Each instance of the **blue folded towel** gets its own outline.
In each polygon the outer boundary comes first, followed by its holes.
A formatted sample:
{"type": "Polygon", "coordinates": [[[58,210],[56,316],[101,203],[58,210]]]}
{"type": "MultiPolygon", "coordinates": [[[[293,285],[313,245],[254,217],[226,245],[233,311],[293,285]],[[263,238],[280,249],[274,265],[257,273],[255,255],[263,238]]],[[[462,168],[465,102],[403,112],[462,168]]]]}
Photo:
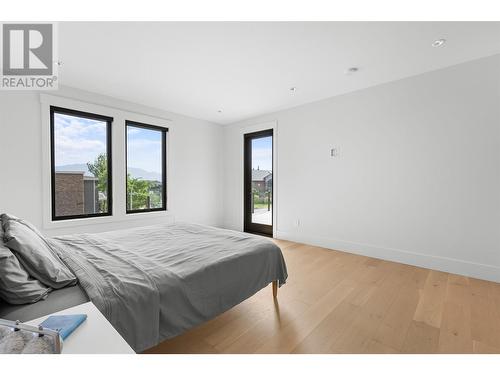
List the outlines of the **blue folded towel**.
{"type": "Polygon", "coordinates": [[[73,315],[57,315],[51,316],[40,324],[45,328],[51,329],[59,332],[60,336],[63,340],[67,338],[74,330],[86,320],[87,316],[86,314],[77,314],[73,315]]]}

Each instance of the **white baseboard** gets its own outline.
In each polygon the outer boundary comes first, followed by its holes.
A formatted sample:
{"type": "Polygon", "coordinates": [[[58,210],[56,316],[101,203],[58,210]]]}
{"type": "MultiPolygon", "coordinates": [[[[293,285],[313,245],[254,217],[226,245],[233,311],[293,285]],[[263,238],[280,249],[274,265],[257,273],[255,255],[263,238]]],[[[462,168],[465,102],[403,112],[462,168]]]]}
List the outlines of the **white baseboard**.
{"type": "Polygon", "coordinates": [[[451,258],[418,253],[397,249],[387,248],[371,245],[314,236],[307,236],[277,230],[276,238],[332,249],[375,258],[392,261],[415,266],[457,274],[496,282],[500,282],[500,267],[477,263],[451,258]]]}

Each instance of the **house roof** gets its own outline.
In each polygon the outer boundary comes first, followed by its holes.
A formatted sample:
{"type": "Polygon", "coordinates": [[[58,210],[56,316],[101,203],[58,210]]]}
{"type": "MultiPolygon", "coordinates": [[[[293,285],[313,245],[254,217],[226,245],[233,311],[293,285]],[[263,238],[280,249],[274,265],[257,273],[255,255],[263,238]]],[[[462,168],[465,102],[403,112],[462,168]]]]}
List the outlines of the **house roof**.
{"type": "MultiPolygon", "coordinates": [[[[96,177],[87,170],[69,169],[59,169],[60,167],[56,166],[55,174],[81,174],[85,176],[83,177],[92,177],[90,178],[96,177]]],[[[63,168],[66,166],[61,167],[63,168]]]]}
{"type": "Polygon", "coordinates": [[[77,174],[84,175],[85,172],[81,171],[60,171],[56,170],[55,174],[77,174]]]}
{"type": "Polygon", "coordinates": [[[55,173],[58,174],[69,174],[82,175],[84,180],[92,180],[96,181],[99,179],[83,171],[60,171],[56,170],[55,173]]]}
{"type": "Polygon", "coordinates": [[[252,181],[264,181],[264,178],[268,176],[268,175],[272,175],[272,172],[267,170],[252,169],[252,181]]]}

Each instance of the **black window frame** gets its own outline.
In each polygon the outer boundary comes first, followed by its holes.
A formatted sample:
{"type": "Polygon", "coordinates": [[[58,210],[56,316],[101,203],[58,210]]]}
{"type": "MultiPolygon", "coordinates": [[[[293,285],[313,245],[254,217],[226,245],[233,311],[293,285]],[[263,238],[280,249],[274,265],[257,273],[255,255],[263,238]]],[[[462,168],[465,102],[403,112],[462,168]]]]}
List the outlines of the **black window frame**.
{"type": "Polygon", "coordinates": [[[163,211],[167,211],[167,157],[166,148],[168,128],[156,125],[148,124],[131,120],[126,120],[125,123],[125,198],[126,214],[131,214],[163,211]],[[137,209],[129,210],[128,205],[128,198],[127,194],[128,190],[128,133],[127,131],[129,126],[131,127],[149,130],[159,131],[162,135],[162,203],[162,207],[156,208],[137,209]]]}
{"type": "Polygon", "coordinates": [[[113,214],[113,196],[112,173],[112,131],[113,117],[55,106],[50,106],[50,132],[51,176],[51,207],[52,221],[58,221],[89,218],[112,216],[113,214]],[[108,208],[106,213],[99,213],[76,215],[56,216],[55,195],[55,152],[54,115],[57,114],[62,114],[89,119],[106,122],[106,148],[108,180],[107,204],[108,208]]]}

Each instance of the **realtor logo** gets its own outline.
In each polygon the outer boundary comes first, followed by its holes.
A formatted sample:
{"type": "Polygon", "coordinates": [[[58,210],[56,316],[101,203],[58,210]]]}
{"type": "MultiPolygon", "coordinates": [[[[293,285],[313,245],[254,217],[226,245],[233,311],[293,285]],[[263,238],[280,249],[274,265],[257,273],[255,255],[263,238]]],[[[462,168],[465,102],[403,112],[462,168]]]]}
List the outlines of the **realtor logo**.
{"type": "Polygon", "coordinates": [[[55,29],[53,24],[47,23],[41,24],[2,24],[2,73],[0,89],[7,89],[44,90],[57,88],[57,76],[54,71],[58,67],[54,64],[56,61],[54,39],[55,29]]]}

